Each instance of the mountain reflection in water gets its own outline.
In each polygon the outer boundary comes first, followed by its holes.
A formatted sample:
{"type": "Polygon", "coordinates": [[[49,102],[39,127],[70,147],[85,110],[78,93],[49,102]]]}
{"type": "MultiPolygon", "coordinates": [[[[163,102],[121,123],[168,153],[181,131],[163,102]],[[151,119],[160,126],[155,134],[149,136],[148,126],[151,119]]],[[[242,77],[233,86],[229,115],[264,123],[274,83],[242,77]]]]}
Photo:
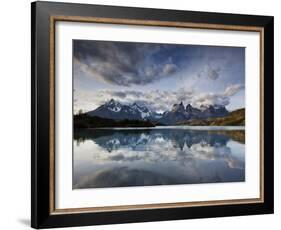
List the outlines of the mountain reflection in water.
{"type": "Polygon", "coordinates": [[[245,159],[244,130],[194,130],[174,128],[164,128],[158,129],[125,129],[119,130],[109,129],[75,130],[74,135],[74,159],[73,189],[86,188],[116,187],[131,186],[160,185],[188,184],[205,183],[230,182],[240,182],[245,180],[245,159]]]}

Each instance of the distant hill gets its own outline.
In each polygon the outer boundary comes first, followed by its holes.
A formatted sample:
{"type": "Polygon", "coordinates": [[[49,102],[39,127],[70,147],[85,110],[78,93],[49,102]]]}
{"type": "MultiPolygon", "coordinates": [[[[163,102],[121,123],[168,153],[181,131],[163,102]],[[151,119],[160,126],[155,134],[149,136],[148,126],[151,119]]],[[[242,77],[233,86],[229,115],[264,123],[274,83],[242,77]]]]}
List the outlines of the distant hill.
{"type": "Polygon", "coordinates": [[[243,108],[231,112],[229,113],[225,116],[216,118],[200,119],[193,119],[186,121],[182,122],[178,122],[177,125],[182,125],[201,126],[244,126],[245,124],[245,108],[243,108]]]}
{"type": "Polygon", "coordinates": [[[122,120],[116,120],[98,117],[96,116],[92,116],[92,117],[86,114],[82,114],[78,115],[75,115],[73,120],[74,124],[74,128],[97,128],[116,127],[154,127],[155,125],[149,121],[139,120],[130,120],[126,119],[122,120]]]}
{"type": "Polygon", "coordinates": [[[234,140],[240,143],[245,144],[245,131],[243,130],[226,130],[228,131],[224,130],[217,130],[213,131],[209,131],[209,133],[212,133],[213,132],[217,134],[225,135],[232,138],[234,140]]]}

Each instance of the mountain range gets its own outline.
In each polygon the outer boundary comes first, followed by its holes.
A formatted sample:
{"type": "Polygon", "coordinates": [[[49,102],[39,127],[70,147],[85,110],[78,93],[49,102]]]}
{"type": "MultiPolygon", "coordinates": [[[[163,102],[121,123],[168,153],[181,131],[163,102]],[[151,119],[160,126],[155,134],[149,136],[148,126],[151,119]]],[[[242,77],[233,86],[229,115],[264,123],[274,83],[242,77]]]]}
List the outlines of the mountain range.
{"type": "Polygon", "coordinates": [[[223,117],[229,114],[228,110],[223,106],[217,105],[213,105],[197,108],[193,107],[190,103],[185,107],[181,101],[179,104],[174,104],[170,110],[163,113],[158,113],[148,108],[147,106],[136,103],[126,105],[112,99],[111,100],[100,106],[96,109],[92,111],[87,112],[86,114],[91,117],[98,117],[110,119],[115,120],[136,120],[151,121],[160,124],[169,125],[173,125],[186,122],[190,120],[199,120],[211,118],[216,118],[223,117]]]}

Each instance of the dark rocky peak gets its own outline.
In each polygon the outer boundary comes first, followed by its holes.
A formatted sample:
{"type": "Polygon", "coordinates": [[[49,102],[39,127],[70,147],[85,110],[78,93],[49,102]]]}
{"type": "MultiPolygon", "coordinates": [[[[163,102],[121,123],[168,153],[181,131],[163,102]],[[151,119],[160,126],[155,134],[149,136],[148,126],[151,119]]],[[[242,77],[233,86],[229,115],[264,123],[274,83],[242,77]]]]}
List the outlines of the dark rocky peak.
{"type": "Polygon", "coordinates": [[[184,112],[185,109],[182,101],[180,104],[174,104],[172,108],[172,112],[184,112]]]}
{"type": "Polygon", "coordinates": [[[204,116],[209,117],[219,117],[224,116],[228,114],[228,112],[224,106],[220,105],[208,105],[210,106],[206,106],[204,110],[202,112],[204,116]]]}
{"type": "Polygon", "coordinates": [[[194,110],[195,108],[190,104],[189,103],[186,107],[186,111],[189,112],[194,110]]]}
{"type": "Polygon", "coordinates": [[[104,104],[107,105],[118,105],[121,104],[113,99],[110,99],[109,101],[104,104]]]}

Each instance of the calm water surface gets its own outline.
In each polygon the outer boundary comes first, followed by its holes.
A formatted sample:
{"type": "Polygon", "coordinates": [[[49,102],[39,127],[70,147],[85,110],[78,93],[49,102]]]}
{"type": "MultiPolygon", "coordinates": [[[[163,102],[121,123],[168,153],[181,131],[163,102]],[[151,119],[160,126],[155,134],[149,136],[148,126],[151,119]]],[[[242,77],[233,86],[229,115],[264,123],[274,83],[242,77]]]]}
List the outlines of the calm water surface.
{"type": "Polygon", "coordinates": [[[95,129],[75,130],[74,134],[73,173],[73,189],[86,188],[116,187],[131,186],[158,185],[188,184],[228,182],[240,182],[245,180],[245,152],[244,129],[240,127],[163,127],[130,129],[95,129]]]}

